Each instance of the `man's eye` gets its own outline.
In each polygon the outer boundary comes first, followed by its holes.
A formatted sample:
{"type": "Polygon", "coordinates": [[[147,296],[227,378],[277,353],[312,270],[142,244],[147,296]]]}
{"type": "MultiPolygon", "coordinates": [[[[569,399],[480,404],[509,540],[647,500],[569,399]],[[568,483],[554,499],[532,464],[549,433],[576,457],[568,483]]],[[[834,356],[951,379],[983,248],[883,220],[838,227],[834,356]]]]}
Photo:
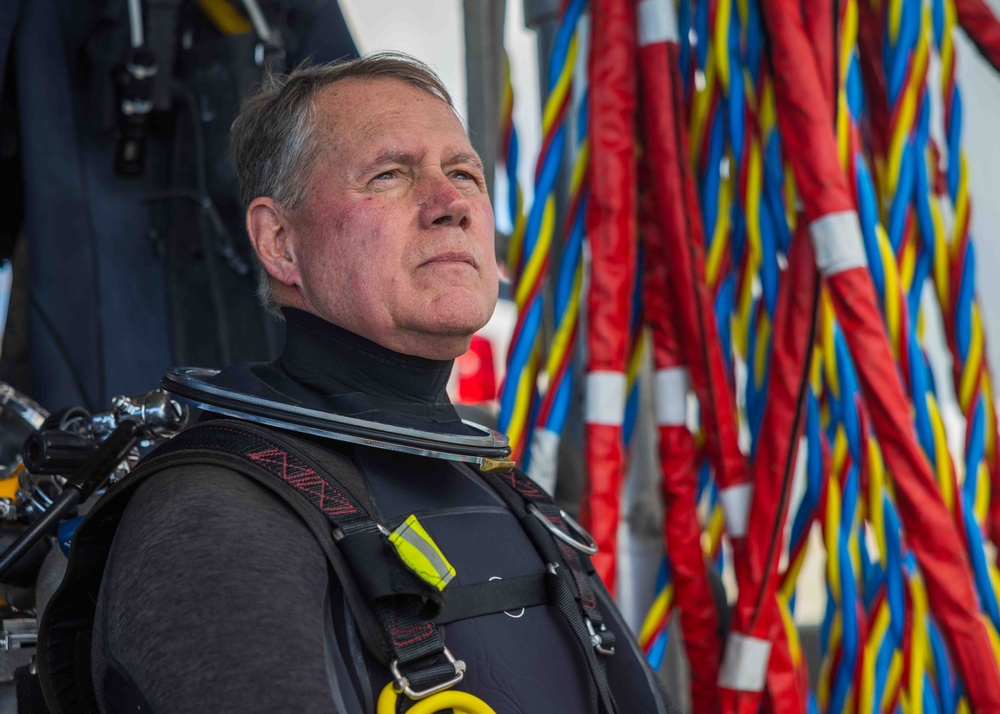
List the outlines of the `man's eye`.
{"type": "Polygon", "coordinates": [[[396,170],[387,170],[380,173],[373,177],[373,180],[387,180],[392,179],[397,177],[398,173],[396,170]]]}
{"type": "Polygon", "coordinates": [[[469,180],[473,181],[478,182],[478,176],[472,172],[460,170],[452,172],[453,177],[460,180],[469,180]]]}

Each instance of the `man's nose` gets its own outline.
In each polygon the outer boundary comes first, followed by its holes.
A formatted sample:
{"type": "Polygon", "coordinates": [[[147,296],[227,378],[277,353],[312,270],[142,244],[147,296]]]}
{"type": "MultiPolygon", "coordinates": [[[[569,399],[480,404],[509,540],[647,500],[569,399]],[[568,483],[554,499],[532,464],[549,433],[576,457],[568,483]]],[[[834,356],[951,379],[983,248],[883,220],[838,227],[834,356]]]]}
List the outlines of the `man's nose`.
{"type": "Polygon", "coordinates": [[[422,176],[421,217],[424,227],[439,226],[456,226],[464,229],[468,227],[472,216],[472,205],[467,197],[444,172],[436,171],[422,176]]]}

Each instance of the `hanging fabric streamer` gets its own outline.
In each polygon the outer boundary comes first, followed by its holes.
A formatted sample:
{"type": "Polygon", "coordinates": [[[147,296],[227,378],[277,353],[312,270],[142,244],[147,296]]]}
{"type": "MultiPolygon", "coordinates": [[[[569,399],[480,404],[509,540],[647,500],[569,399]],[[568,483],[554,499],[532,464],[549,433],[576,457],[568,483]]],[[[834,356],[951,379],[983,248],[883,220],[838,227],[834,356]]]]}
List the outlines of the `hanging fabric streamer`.
{"type": "Polygon", "coordinates": [[[668,626],[674,603],[674,589],[670,569],[669,560],[665,558],[662,562],[657,578],[656,587],[656,596],[644,621],[637,636],[637,641],[647,656],[647,660],[655,672],[659,670],[666,652],[666,646],[668,642],[668,626]]]}
{"type": "MultiPolygon", "coordinates": [[[[866,510],[879,553],[878,576],[872,583],[866,583],[866,596],[869,627],[860,682],[858,686],[859,711],[896,711],[903,688],[903,673],[907,647],[913,642],[912,619],[907,612],[906,590],[908,577],[905,571],[901,526],[895,506],[889,494],[885,467],[878,444],[866,422],[862,422],[859,432],[867,445],[863,450],[862,474],[867,478],[866,510]]],[[[836,350],[841,354],[846,353],[846,343],[841,342],[844,348],[836,350]]],[[[946,668],[937,670],[946,677],[946,668]]]]}
{"type": "MultiPolygon", "coordinates": [[[[653,176],[663,163],[683,161],[677,146],[652,139],[659,128],[647,107],[645,126],[648,146],[643,156],[641,218],[642,233],[646,247],[645,304],[653,342],[655,411],[659,437],[659,452],[664,504],[665,551],[670,560],[674,600],[680,611],[681,628],[692,674],[692,704],[695,712],[719,711],[715,683],[721,646],[717,636],[718,623],[700,543],[701,529],[697,515],[697,458],[694,440],[687,423],[688,374],[679,342],[674,306],[668,288],[671,273],[667,243],[672,239],[660,222],[657,207],[664,181],[657,182],[653,176]],[[663,155],[664,148],[672,148],[674,155],[663,155]]],[[[641,86],[645,103],[660,107],[679,106],[677,20],[669,0],[640,0],[636,5],[641,86]]],[[[674,181],[669,190],[675,194],[682,189],[675,171],[665,179],[674,181]]]]}
{"type": "Polygon", "coordinates": [[[560,440],[569,414],[576,379],[574,362],[580,316],[580,306],[584,269],[583,253],[585,219],[589,193],[588,170],[589,163],[587,65],[589,54],[589,15],[582,14],[578,23],[576,60],[571,104],[575,133],[573,159],[562,249],[554,293],[555,302],[554,315],[556,328],[549,351],[546,366],[548,386],[538,414],[537,423],[532,437],[529,476],[551,494],[555,493],[560,440]]]}
{"type": "MultiPolygon", "coordinates": [[[[863,679],[858,688],[859,701],[873,704],[895,702],[905,693],[908,700],[913,700],[912,682],[921,684],[927,668],[923,660],[913,659],[913,643],[920,638],[913,628],[914,619],[907,611],[904,590],[909,587],[910,577],[904,572],[897,513],[891,497],[883,491],[885,483],[881,454],[876,438],[863,427],[847,433],[865,440],[856,445],[856,437],[849,441],[855,459],[861,458],[862,478],[868,478],[866,510],[878,543],[879,562],[870,566],[865,585],[865,598],[869,629],[864,651],[863,679]],[[903,678],[904,661],[911,676],[903,678]]],[[[860,136],[864,99],[857,53],[858,10],[856,2],[849,0],[842,3],[839,19],[840,53],[838,72],[837,136],[840,161],[848,177],[854,203],[857,207],[871,275],[880,295],[885,294],[887,284],[897,284],[895,262],[890,260],[888,278],[881,259],[882,254],[892,255],[878,217],[874,188],[862,151],[860,136]]],[[[836,372],[830,370],[832,390],[841,396],[841,408],[853,410],[857,383],[843,334],[837,329],[824,352],[827,365],[837,365],[836,372]]],[[[863,411],[851,420],[862,422],[863,411]]],[[[897,305],[903,300],[896,298],[892,303],[897,305]]],[[[867,558],[867,551],[863,549],[860,554],[867,558]]],[[[898,329],[898,319],[892,324],[898,329]]]]}
{"type": "MultiPolygon", "coordinates": [[[[777,267],[762,273],[764,289],[777,290],[756,310],[759,329],[748,342],[758,348],[753,352],[747,350],[748,384],[757,384],[760,391],[767,390],[767,400],[762,404],[753,449],[753,492],[746,545],[748,573],[741,586],[733,616],[733,631],[728,641],[719,681],[724,711],[756,712],[766,687],[769,704],[776,711],[803,711],[808,687],[795,628],[787,625],[787,605],[779,596],[779,563],[783,547],[783,532],[789,506],[798,440],[806,422],[809,373],[819,302],[819,285],[812,253],[800,220],[789,252],[789,276],[777,287],[777,267]],[[774,316],[774,342],[770,352],[770,377],[764,377],[759,349],[767,353],[769,325],[767,310],[774,316]]],[[[749,160],[742,170],[747,178],[742,195],[748,219],[748,242],[759,266],[762,258],[756,181],[759,175],[757,143],[752,133],[749,142],[749,160]]]]}
{"type": "MultiPolygon", "coordinates": [[[[670,285],[678,329],[695,392],[701,405],[712,405],[700,410],[706,453],[713,466],[730,535],[740,540],[745,533],[750,491],[745,459],[739,448],[735,406],[728,384],[727,368],[715,320],[713,296],[706,286],[703,229],[700,221],[694,178],[684,158],[688,149],[687,135],[682,120],[683,105],[679,86],[671,89],[674,99],[669,105],[645,104],[646,148],[656,158],[654,175],[661,223],[668,236],[675,238],[666,244],[669,249],[668,264],[672,266],[670,285]],[[670,193],[676,185],[684,193],[683,205],[670,193]]],[[[665,76],[669,79],[678,75],[675,63],[665,76]]]]}
{"type": "Polygon", "coordinates": [[[679,75],[679,59],[676,53],[668,53],[669,71],[654,73],[643,82],[667,82],[662,91],[645,90],[643,119],[646,150],[654,167],[653,178],[660,227],[670,239],[665,243],[665,255],[671,271],[669,285],[678,334],[698,401],[703,407],[700,411],[707,457],[713,466],[730,535],[737,549],[745,533],[750,491],[745,458],[739,448],[735,406],[728,384],[727,369],[715,320],[713,298],[705,283],[703,231],[699,216],[694,177],[685,159],[688,149],[683,113],[682,88],[675,78],[679,75]],[[677,191],[683,191],[684,203],[677,200],[677,191]]]}
{"type": "MultiPolygon", "coordinates": [[[[586,18],[564,31],[573,2],[563,3],[564,62],[551,62],[547,131],[536,170],[536,191],[554,176],[553,157],[571,151],[570,188],[554,295],[552,344],[541,346],[541,281],[556,225],[552,199],[535,200],[512,239],[511,265],[519,279],[509,430],[530,476],[554,490],[559,443],[574,391],[573,361],[586,240],[593,258],[588,306],[584,445],[590,477],[580,512],[602,549],[593,562],[613,589],[620,494],[638,402],[638,365],[645,347],[652,348],[666,555],[639,639],[654,668],[664,660],[668,617],[676,605],[691,669],[693,711],[962,712],[1000,708],[999,573],[988,554],[989,535],[1000,533],[1000,462],[996,415],[975,288],[967,176],[961,144],[962,97],[955,79],[954,29],[981,10],[981,0],[636,0],[625,4],[602,0],[594,7],[593,52],[588,58],[586,18]],[[941,307],[958,401],[966,424],[963,454],[953,460],[923,344],[921,298],[930,279],[941,307]],[[822,660],[813,696],[795,623],[797,581],[817,529],[826,559],[827,606],[821,629],[822,660]],[[722,661],[705,559],[720,563],[723,528],[728,528],[738,593],[722,661]],[[938,58],[944,142],[937,144],[927,76],[938,58]],[[689,430],[688,392],[697,398],[700,433],[689,430]],[[800,501],[791,496],[797,458],[806,479],[800,501]],[[543,353],[546,394],[535,394],[543,353]],[[590,64],[587,78],[565,66],[590,64]]],[[[982,46],[998,21],[991,15],[969,33],[982,46]]]]}
{"type": "MultiPolygon", "coordinates": [[[[674,310],[677,333],[699,403],[712,406],[700,410],[705,452],[714,469],[719,487],[718,502],[725,508],[726,518],[719,509],[710,515],[708,549],[713,557],[717,553],[724,519],[737,549],[745,532],[750,491],[744,458],[739,449],[735,407],[729,385],[728,368],[716,320],[714,295],[707,285],[702,227],[694,177],[686,159],[688,149],[685,115],[680,52],[675,49],[667,53],[669,71],[653,70],[643,62],[645,148],[650,162],[656,201],[656,219],[668,239],[663,246],[663,260],[670,270],[669,293],[674,310]],[[676,200],[677,191],[683,191],[683,204],[676,200]]],[[[649,19],[639,18],[639,27],[646,40],[642,46],[655,45],[655,27],[677,27],[672,11],[664,24],[653,20],[652,13],[665,13],[670,7],[647,5],[643,11],[651,14],[649,19]]]]}
{"type": "MultiPolygon", "coordinates": [[[[768,73],[761,60],[762,44],[759,9],[755,1],[743,5],[739,18],[746,54],[744,58],[747,78],[741,110],[745,129],[741,132],[742,150],[733,152],[737,158],[738,194],[744,235],[741,240],[734,240],[734,260],[738,268],[734,325],[737,349],[747,366],[744,399],[746,418],[753,444],[757,443],[765,399],[768,376],[771,339],[780,275],[778,261],[778,233],[775,229],[775,218],[770,203],[782,204],[781,183],[767,185],[765,173],[765,138],[774,132],[773,98],[768,73]],[[769,202],[766,193],[776,194],[769,202]]],[[[782,207],[776,219],[785,226],[785,212],[782,207]]],[[[787,250],[787,240],[781,249],[787,250]]]]}
{"type": "Polygon", "coordinates": [[[821,522],[828,555],[827,576],[829,598],[823,627],[824,657],[817,690],[817,699],[821,708],[830,712],[848,711],[851,697],[861,692],[851,690],[861,669],[868,637],[868,622],[864,605],[869,585],[864,567],[867,551],[862,539],[861,508],[869,494],[864,485],[865,468],[867,463],[865,424],[857,396],[858,387],[853,366],[841,331],[835,321],[832,308],[827,298],[822,313],[821,343],[826,377],[826,392],[830,397],[828,433],[831,445],[830,470],[821,522]]]}
{"type": "Polygon", "coordinates": [[[724,712],[756,712],[766,682],[775,711],[804,711],[806,683],[792,673],[790,649],[777,600],[778,570],[799,436],[805,424],[809,360],[815,329],[819,285],[809,242],[803,234],[793,241],[789,264],[789,275],[782,285],[777,309],[769,396],[762,420],[761,438],[754,457],[753,478],[754,487],[746,543],[747,574],[733,612],[732,632],[728,641],[719,679],[724,712]]]}
{"type": "Polygon", "coordinates": [[[538,407],[538,369],[543,303],[542,287],[546,275],[556,219],[555,192],[565,146],[565,115],[569,104],[577,39],[576,30],[586,0],[572,0],[565,8],[555,40],[549,66],[548,91],[542,124],[543,140],[536,167],[534,199],[523,228],[516,227],[509,251],[508,265],[515,275],[515,298],[518,314],[508,353],[507,373],[500,397],[499,429],[510,438],[513,460],[521,460],[530,441],[534,415],[538,407]]]}
{"type": "MultiPolygon", "coordinates": [[[[500,153],[507,185],[507,204],[508,220],[512,231],[511,244],[520,244],[523,240],[524,223],[521,217],[523,209],[523,195],[517,174],[519,163],[519,144],[518,135],[513,118],[514,96],[508,56],[505,49],[502,54],[503,78],[503,86],[501,92],[500,136],[500,153]],[[523,234],[514,237],[513,231],[519,229],[523,234]]],[[[514,251],[515,255],[521,251],[519,247],[514,251]]]]}
{"type": "MultiPolygon", "coordinates": [[[[970,559],[980,607],[987,617],[985,624],[995,642],[1000,621],[993,564],[986,557],[981,527],[988,501],[989,478],[981,474],[983,448],[983,424],[970,415],[966,436],[973,438],[972,464],[967,465],[964,489],[959,487],[959,478],[948,448],[944,424],[932,386],[929,370],[917,340],[912,319],[928,266],[933,262],[939,297],[947,292],[947,275],[942,266],[944,240],[927,172],[929,102],[926,97],[926,69],[931,43],[931,18],[928,6],[892,2],[887,5],[885,32],[889,60],[886,67],[887,100],[890,111],[888,152],[884,174],[885,190],[894,191],[887,216],[890,249],[883,240],[874,247],[870,238],[866,243],[872,274],[879,274],[883,311],[900,368],[913,402],[918,439],[935,472],[943,500],[954,519],[970,559]],[[975,517],[977,500],[983,517],[975,517]],[[923,247],[918,252],[918,238],[923,247]]],[[[973,357],[974,378],[979,376],[979,363],[973,357]]],[[[882,237],[877,225],[873,231],[876,241],[882,237]]],[[[914,679],[910,682],[917,687],[921,681],[914,679]]]]}
{"type": "MultiPolygon", "coordinates": [[[[955,392],[966,423],[963,491],[967,506],[965,526],[971,541],[987,533],[995,543],[1000,541],[1000,465],[998,461],[996,408],[992,397],[992,381],[987,363],[985,339],[975,287],[975,252],[970,229],[971,215],[967,162],[961,140],[962,96],[957,80],[954,36],[956,9],[953,0],[933,0],[934,31],[941,67],[941,86],[946,152],[945,186],[952,213],[952,228],[948,247],[941,238],[935,254],[935,277],[949,349],[952,356],[955,392]]],[[[972,556],[980,595],[996,627],[1000,627],[993,615],[997,610],[997,577],[988,563],[982,546],[972,556]]],[[[937,232],[944,232],[940,217],[935,211],[930,217],[937,232]]]]}
{"type": "Polygon", "coordinates": [[[936,490],[933,476],[907,424],[908,404],[897,376],[885,367],[894,363],[875,301],[875,294],[867,271],[857,214],[852,207],[843,173],[838,170],[836,138],[829,127],[830,110],[818,88],[820,80],[799,15],[788,0],[766,0],[763,13],[770,26],[779,124],[800,192],[820,268],[826,278],[836,313],[857,366],[860,383],[892,473],[901,514],[916,555],[921,564],[929,598],[961,671],[974,706],[984,711],[1000,708],[1000,674],[993,660],[982,661],[981,652],[990,650],[989,638],[977,613],[976,601],[966,561],[960,554],[961,541],[936,490]]]}
{"type": "Polygon", "coordinates": [[[606,0],[596,0],[592,5],[592,29],[590,69],[590,94],[591,194],[586,213],[586,230],[591,252],[591,274],[587,305],[587,370],[584,413],[585,429],[585,453],[588,475],[581,504],[581,520],[590,530],[601,551],[593,559],[595,567],[611,592],[615,591],[615,555],[625,457],[622,436],[625,402],[625,370],[628,351],[628,323],[636,255],[636,182],[634,160],[634,120],[636,104],[636,80],[631,66],[635,53],[635,22],[633,4],[606,0]]]}
{"type": "Polygon", "coordinates": [[[984,0],[956,0],[955,4],[957,12],[958,21],[983,56],[996,70],[1000,72],[1000,22],[984,0]]]}

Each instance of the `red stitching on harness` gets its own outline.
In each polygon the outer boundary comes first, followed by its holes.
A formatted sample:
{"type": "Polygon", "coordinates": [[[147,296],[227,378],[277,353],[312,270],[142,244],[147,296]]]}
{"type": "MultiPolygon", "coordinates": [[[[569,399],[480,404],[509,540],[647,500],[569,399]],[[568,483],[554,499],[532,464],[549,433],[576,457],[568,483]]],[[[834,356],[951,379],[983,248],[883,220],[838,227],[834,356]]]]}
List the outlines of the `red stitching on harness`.
{"type": "Polygon", "coordinates": [[[261,451],[244,455],[249,459],[263,466],[267,470],[304,494],[312,497],[316,500],[316,504],[324,514],[333,517],[358,513],[358,509],[346,496],[331,486],[311,468],[296,459],[291,463],[293,473],[289,474],[288,452],[268,440],[253,434],[225,426],[211,424],[203,427],[206,431],[211,430],[229,433],[270,447],[261,451]],[[280,462],[275,458],[279,453],[282,457],[280,462]],[[267,469],[267,464],[273,468],[267,469]],[[327,495],[328,490],[333,493],[327,495]]]}
{"type": "Polygon", "coordinates": [[[344,495],[335,489],[330,488],[328,483],[316,472],[306,465],[295,461],[289,464],[288,453],[280,448],[271,448],[259,452],[249,453],[246,457],[257,463],[271,467],[271,471],[291,486],[315,499],[320,510],[330,516],[340,516],[355,513],[356,509],[344,495]]]}
{"type": "Polygon", "coordinates": [[[394,611],[391,616],[391,624],[390,628],[393,641],[397,647],[404,647],[419,641],[434,634],[434,629],[432,623],[426,623],[408,628],[398,628],[398,615],[394,611]],[[412,634],[410,633],[417,633],[407,639],[399,639],[400,636],[412,634]]]}
{"type": "Polygon", "coordinates": [[[500,475],[509,481],[512,488],[528,500],[547,500],[547,495],[531,481],[524,477],[520,476],[512,470],[500,475]]]}

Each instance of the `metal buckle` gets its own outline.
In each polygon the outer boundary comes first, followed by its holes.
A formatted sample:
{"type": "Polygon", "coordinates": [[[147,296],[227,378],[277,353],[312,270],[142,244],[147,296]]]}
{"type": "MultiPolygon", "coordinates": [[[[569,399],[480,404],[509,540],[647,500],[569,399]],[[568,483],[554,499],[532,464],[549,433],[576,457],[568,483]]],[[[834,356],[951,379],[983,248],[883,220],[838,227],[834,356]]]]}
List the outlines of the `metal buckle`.
{"type": "Polygon", "coordinates": [[[462,681],[466,670],[466,665],[463,660],[457,660],[445,646],[442,653],[455,670],[455,676],[449,680],[420,691],[415,690],[410,686],[408,678],[400,672],[398,658],[390,663],[390,671],[393,677],[396,691],[406,694],[409,698],[416,700],[424,698],[450,688],[462,681]]]}
{"type": "Polygon", "coordinates": [[[584,621],[592,642],[594,649],[600,654],[609,656],[615,654],[615,648],[613,645],[605,648],[602,634],[608,630],[602,622],[600,633],[595,630],[592,620],[588,617],[584,617],[584,621]]]}
{"type": "Polygon", "coordinates": [[[530,503],[527,508],[528,512],[532,513],[552,534],[556,538],[577,550],[588,555],[595,555],[598,551],[598,546],[586,530],[563,510],[559,510],[560,515],[566,523],[582,540],[578,540],[571,535],[561,530],[546,517],[534,503],[530,503]]]}

